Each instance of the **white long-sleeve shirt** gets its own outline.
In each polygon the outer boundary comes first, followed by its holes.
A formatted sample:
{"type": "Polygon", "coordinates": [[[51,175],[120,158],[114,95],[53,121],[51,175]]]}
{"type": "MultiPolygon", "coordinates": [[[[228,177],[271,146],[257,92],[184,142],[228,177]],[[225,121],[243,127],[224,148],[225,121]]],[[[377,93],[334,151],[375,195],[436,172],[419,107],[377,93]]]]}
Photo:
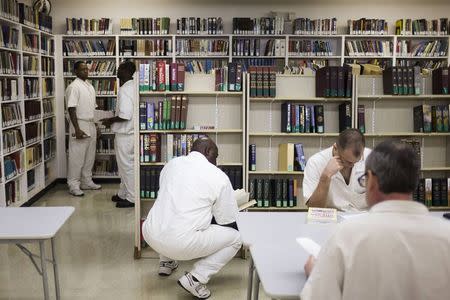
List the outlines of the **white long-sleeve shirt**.
{"type": "Polygon", "coordinates": [[[235,222],[238,210],[231,183],[226,174],[207,160],[205,156],[193,150],[189,155],[172,159],[166,165],[160,173],[160,187],[157,199],[151,209],[145,226],[147,231],[152,235],[153,239],[165,239],[182,238],[194,231],[203,230],[209,227],[213,216],[218,224],[227,224],[235,222]]]}
{"type": "Polygon", "coordinates": [[[357,218],[341,223],[334,234],[322,249],[319,255],[315,266],[300,295],[302,300],[341,299],[402,299],[413,300],[434,299],[438,300],[449,299],[450,273],[450,221],[443,218],[437,218],[430,215],[426,207],[419,203],[411,201],[391,201],[382,202],[372,207],[367,216],[357,218]]]}

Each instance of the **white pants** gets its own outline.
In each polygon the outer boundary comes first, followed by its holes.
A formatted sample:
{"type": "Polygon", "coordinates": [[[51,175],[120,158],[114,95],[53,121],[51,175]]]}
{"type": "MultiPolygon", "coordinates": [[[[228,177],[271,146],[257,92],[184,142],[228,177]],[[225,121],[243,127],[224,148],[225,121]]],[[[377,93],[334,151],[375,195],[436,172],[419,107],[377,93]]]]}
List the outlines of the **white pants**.
{"type": "Polygon", "coordinates": [[[80,129],[84,131],[89,137],[82,139],[76,139],[73,135],[74,133],[73,126],[70,126],[69,141],[68,171],[67,174],[67,183],[70,189],[80,189],[80,183],[87,184],[92,183],[92,171],[95,160],[96,146],[96,136],[97,134],[95,125],[93,122],[89,122],[78,120],[80,129]]]}
{"type": "Polygon", "coordinates": [[[134,134],[120,134],[116,133],[115,138],[115,148],[117,164],[120,178],[121,178],[120,187],[118,192],[118,196],[123,199],[125,199],[132,203],[136,202],[135,201],[135,189],[134,166],[134,134]]]}
{"type": "Polygon", "coordinates": [[[164,243],[166,239],[162,235],[159,241],[151,238],[152,234],[147,230],[143,230],[144,237],[151,247],[157,251],[160,255],[160,261],[181,260],[190,260],[200,258],[194,265],[190,273],[202,283],[206,284],[212,276],[219,272],[235,255],[240,248],[242,244],[239,232],[231,228],[218,225],[210,225],[205,231],[197,231],[190,236],[187,240],[180,241],[180,243],[169,243],[169,245],[164,243]]]}

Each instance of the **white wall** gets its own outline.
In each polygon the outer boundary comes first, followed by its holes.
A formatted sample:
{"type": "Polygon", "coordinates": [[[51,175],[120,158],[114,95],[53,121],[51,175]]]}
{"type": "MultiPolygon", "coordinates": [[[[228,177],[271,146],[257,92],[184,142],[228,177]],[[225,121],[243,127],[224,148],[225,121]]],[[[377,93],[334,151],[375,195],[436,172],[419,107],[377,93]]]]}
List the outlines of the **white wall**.
{"type": "MultiPolygon", "coordinates": [[[[87,18],[112,17],[116,25],[114,29],[117,34],[119,29],[118,24],[121,17],[149,17],[170,16],[173,24],[178,16],[222,16],[226,22],[231,22],[232,16],[253,17],[259,17],[271,11],[289,12],[295,12],[298,17],[337,17],[340,29],[345,30],[346,22],[349,18],[370,17],[387,19],[390,23],[390,30],[393,30],[392,22],[399,18],[429,18],[450,17],[450,1],[446,0],[336,0],[225,0],[202,0],[127,0],[123,1],[111,0],[53,0],[52,16],[56,33],[65,33],[65,17],[82,17],[87,18]]],[[[225,29],[229,33],[231,29],[230,23],[225,29]]]]}

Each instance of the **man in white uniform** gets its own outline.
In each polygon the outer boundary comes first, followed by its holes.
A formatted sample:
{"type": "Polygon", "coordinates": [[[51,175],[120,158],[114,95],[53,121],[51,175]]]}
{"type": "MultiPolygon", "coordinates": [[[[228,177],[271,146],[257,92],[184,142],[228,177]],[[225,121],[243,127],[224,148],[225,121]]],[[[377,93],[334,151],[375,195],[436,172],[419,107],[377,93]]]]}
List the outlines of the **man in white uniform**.
{"type": "Polygon", "coordinates": [[[193,269],[178,280],[179,285],[196,297],[203,299],[210,297],[210,292],[206,286],[208,280],[230,261],[241,247],[241,239],[235,222],[238,210],[231,183],[226,174],[216,167],[216,161],[218,154],[218,148],[210,138],[199,138],[194,142],[191,153],[187,156],[175,158],[168,162],[161,172],[160,177],[160,187],[157,199],[143,225],[143,235],[148,244],[160,254],[160,275],[169,275],[178,265],[175,260],[189,260],[202,258],[194,264],[193,269]],[[211,224],[213,216],[216,224],[211,224]]]}
{"type": "Polygon", "coordinates": [[[420,168],[420,159],[410,145],[398,141],[388,140],[377,145],[366,161],[366,172],[359,180],[367,191],[367,203],[371,207],[368,214],[341,223],[334,234],[321,250],[316,261],[311,257],[305,266],[305,272],[309,277],[300,295],[302,300],[341,299],[362,299],[366,300],[379,299],[440,300],[449,298],[450,268],[450,221],[430,215],[426,207],[422,203],[412,201],[412,194],[418,184],[420,168]]]}
{"type": "Polygon", "coordinates": [[[365,189],[358,184],[357,178],[363,174],[365,169],[365,160],[370,153],[370,149],[365,148],[365,139],[358,129],[347,129],[340,133],[336,143],[333,146],[313,155],[308,161],[304,172],[303,187],[303,193],[305,204],[311,207],[327,207],[336,208],[343,211],[355,211],[367,209],[367,204],[365,198],[365,189]]]}
{"type": "Polygon", "coordinates": [[[130,61],[125,61],[118,66],[117,76],[120,81],[120,87],[117,99],[115,117],[102,120],[102,124],[108,127],[115,133],[115,147],[117,164],[120,178],[121,178],[120,188],[117,194],[113,196],[111,200],[116,202],[116,207],[122,208],[129,207],[134,207],[135,196],[134,187],[135,182],[134,175],[134,118],[135,96],[133,81],[133,75],[136,70],[135,64],[130,61]]]}
{"type": "Polygon", "coordinates": [[[68,162],[67,183],[71,194],[75,196],[84,196],[83,190],[96,190],[102,187],[96,184],[92,181],[92,171],[95,159],[96,148],[97,130],[94,120],[94,111],[97,106],[95,91],[92,85],[85,80],[88,78],[88,66],[83,62],[78,61],[74,65],[75,73],[77,77],[67,88],[65,94],[71,125],[69,131],[69,151],[68,162]]]}

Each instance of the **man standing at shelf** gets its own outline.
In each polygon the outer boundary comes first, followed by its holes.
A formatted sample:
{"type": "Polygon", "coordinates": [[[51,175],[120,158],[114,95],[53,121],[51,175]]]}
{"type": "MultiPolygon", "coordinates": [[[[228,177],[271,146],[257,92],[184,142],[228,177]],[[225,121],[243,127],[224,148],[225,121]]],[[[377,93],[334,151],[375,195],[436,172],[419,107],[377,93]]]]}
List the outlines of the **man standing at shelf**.
{"type": "Polygon", "coordinates": [[[219,272],[235,255],[241,246],[240,234],[237,229],[236,220],[238,209],[231,182],[225,173],[215,166],[218,155],[218,149],[215,143],[209,138],[199,138],[193,144],[192,151],[189,155],[172,159],[162,170],[160,176],[160,188],[157,198],[144,223],[142,229],[143,236],[149,245],[160,254],[160,260],[159,275],[168,276],[179,266],[176,260],[190,260],[200,258],[194,265],[193,269],[178,280],[178,284],[197,298],[203,299],[208,298],[211,294],[206,284],[212,276],[219,272]]]}
{"type": "Polygon", "coordinates": [[[90,83],[86,81],[88,77],[88,67],[84,62],[78,61],[74,64],[74,70],[77,78],[67,87],[65,94],[71,126],[69,133],[69,150],[68,163],[67,182],[70,194],[77,196],[84,196],[83,190],[97,190],[102,187],[92,181],[92,171],[95,159],[97,132],[98,128],[94,122],[94,111],[97,106],[96,101],[96,94],[94,88],[90,83]]]}
{"type": "Polygon", "coordinates": [[[418,299],[449,299],[448,289],[450,266],[450,221],[432,216],[424,205],[412,200],[412,194],[418,186],[420,167],[420,159],[411,146],[400,141],[388,140],[377,145],[367,159],[365,172],[358,180],[359,184],[366,188],[367,202],[370,208],[368,215],[353,218],[338,225],[337,229],[320,251],[317,261],[311,256],[305,266],[305,273],[309,277],[300,295],[302,300],[344,299],[418,299]]]}
{"type": "Polygon", "coordinates": [[[305,200],[305,204],[310,207],[327,207],[336,208],[343,211],[355,211],[368,209],[365,197],[365,189],[359,185],[357,180],[365,171],[365,161],[371,150],[365,147],[365,140],[363,135],[358,129],[346,129],[340,133],[336,142],[330,147],[312,156],[308,161],[304,172],[303,187],[303,195],[305,200]]]}
{"type": "Polygon", "coordinates": [[[120,81],[120,87],[117,99],[115,117],[102,120],[102,124],[110,128],[115,134],[115,145],[116,157],[119,174],[121,181],[119,190],[117,194],[113,196],[111,200],[116,203],[116,207],[123,208],[130,207],[134,207],[135,197],[134,158],[134,110],[136,101],[133,80],[133,76],[136,70],[135,64],[130,61],[125,61],[120,64],[117,71],[117,76],[120,81]]]}

